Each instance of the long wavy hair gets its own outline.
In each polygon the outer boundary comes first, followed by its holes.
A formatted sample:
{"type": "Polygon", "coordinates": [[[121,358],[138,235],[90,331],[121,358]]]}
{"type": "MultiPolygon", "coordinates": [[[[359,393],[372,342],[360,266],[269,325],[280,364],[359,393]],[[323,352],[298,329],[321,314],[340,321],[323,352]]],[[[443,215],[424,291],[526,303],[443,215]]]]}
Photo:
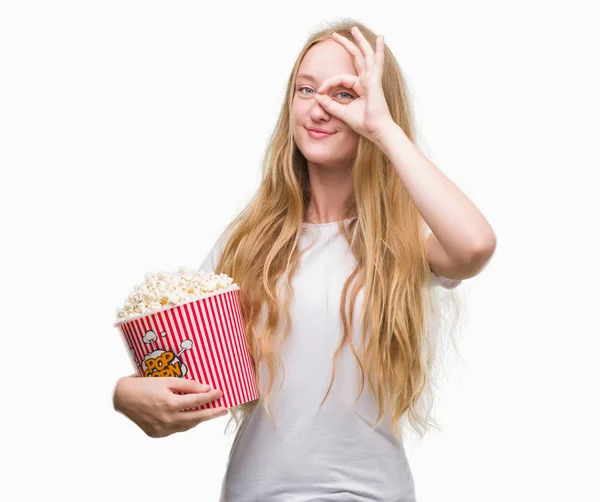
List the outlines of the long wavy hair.
{"type": "MultiPolygon", "coordinates": [[[[321,404],[326,400],[334,380],[338,354],[344,344],[349,343],[362,375],[357,401],[364,389],[365,377],[378,405],[377,426],[382,422],[386,408],[390,409],[396,436],[402,438],[401,418],[407,417],[414,430],[423,436],[429,425],[437,425],[429,419],[433,401],[436,346],[429,320],[434,312],[425,235],[425,222],[416,208],[396,171],[378,147],[364,137],[360,137],[352,171],[353,190],[344,207],[344,219],[352,218],[346,226],[341,220],[339,228],[356,259],[356,267],[345,282],[340,303],[343,336],[333,358],[331,382],[321,404]],[[362,355],[357,354],[351,334],[355,300],[361,288],[365,290],[360,322],[363,334],[362,355]]],[[[230,409],[236,428],[262,403],[269,417],[273,418],[268,405],[277,368],[282,368],[278,352],[291,327],[290,302],[293,291],[290,280],[298,267],[300,255],[298,245],[310,198],[310,186],[306,159],[296,146],[292,133],[291,110],[297,71],[308,49],[336,32],[352,41],[351,27],[357,25],[374,49],[376,35],[362,23],[346,19],[328,26],[311,35],[300,52],[289,76],[285,99],[263,160],[262,180],[257,193],[226,229],[227,237],[215,273],[226,273],[240,286],[240,297],[247,342],[260,388],[261,380],[260,364],[264,363],[269,372],[269,388],[259,399],[230,409]],[[285,330],[276,347],[275,342],[281,314],[285,316],[285,330]],[[279,281],[284,282],[287,293],[283,299],[277,286],[279,281]]],[[[386,45],[382,87],[393,121],[414,141],[412,110],[405,79],[392,53],[386,45]]]]}

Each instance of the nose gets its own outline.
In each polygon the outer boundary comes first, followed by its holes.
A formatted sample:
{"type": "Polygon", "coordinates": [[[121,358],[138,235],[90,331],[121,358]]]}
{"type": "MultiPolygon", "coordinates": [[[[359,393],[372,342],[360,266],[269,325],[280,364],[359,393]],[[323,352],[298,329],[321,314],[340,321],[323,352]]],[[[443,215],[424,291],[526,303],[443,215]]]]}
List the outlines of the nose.
{"type": "Polygon", "coordinates": [[[328,120],[330,118],[330,114],[318,103],[316,99],[313,98],[312,103],[309,114],[310,116],[315,122],[318,121],[328,120]]]}

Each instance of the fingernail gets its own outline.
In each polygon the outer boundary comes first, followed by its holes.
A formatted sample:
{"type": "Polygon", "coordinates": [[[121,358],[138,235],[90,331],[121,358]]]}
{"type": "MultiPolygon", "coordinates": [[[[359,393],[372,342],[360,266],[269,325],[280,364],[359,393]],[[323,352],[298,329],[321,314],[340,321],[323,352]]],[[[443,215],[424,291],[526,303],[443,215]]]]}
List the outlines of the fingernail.
{"type": "Polygon", "coordinates": [[[204,391],[210,390],[210,385],[204,384],[201,386],[201,390],[204,391]]]}

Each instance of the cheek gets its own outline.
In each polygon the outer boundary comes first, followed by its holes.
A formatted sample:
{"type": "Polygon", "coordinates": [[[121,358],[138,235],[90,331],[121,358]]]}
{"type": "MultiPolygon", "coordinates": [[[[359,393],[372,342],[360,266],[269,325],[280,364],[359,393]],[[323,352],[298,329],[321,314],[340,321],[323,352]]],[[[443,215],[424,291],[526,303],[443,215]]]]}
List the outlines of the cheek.
{"type": "Polygon", "coordinates": [[[292,107],[290,116],[291,126],[294,131],[295,132],[298,127],[302,124],[300,116],[297,107],[292,107]]]}
{"type": "Polygon", "coordinates": [[[300,103],[292,107],[291,112],[291,116],[294,126],[298,127],[305,123],[307,119],[307,112],[303,108],[300,103]]]}
{"type": "Polygon", "coordinates": [[[292,135],[295,142],[297,144],[302,141],[301,131],[301,127],[300,123],[296,120],[297,121],[292,121],[291,126],[292,135]]]}
{"type": "Polygon", "coordinates": [[[360,139],[360,135],[353,131],[349,131],[351,132],[346,132],[344,140],[345,148],[346,152],[351,154],[355,154],[357,150],[360,139]]]}

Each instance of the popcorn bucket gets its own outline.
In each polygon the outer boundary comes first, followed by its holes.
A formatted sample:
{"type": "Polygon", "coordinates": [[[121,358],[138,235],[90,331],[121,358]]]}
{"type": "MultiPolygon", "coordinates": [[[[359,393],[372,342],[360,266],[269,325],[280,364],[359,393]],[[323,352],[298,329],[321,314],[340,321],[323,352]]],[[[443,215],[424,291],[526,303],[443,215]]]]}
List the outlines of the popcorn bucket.
{"type": "Polygon", "coordinates": [[[252,361],[246,344],[244,328],[239,299],[239,287],[235,286],[225,291],[217,291],[196,300],[117,322],[113,325],[119,329],[133,365],[139,377],[175,377],[191,379],[221,390],[223,394],[220,399],[192,409],[194,410],[221,407],[231,408],[259,398],[252,361]]]}

